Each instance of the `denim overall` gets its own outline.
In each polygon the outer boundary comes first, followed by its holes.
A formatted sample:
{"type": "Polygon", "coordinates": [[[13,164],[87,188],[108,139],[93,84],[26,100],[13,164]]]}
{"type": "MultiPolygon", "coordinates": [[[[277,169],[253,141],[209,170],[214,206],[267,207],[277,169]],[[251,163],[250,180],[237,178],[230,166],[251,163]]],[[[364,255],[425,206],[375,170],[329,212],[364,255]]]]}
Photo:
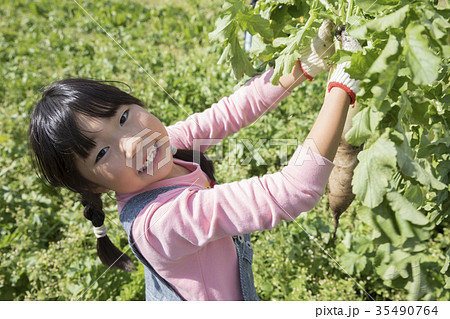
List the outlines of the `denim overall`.
{"type": "MultiPolygon", "coordinates": [[[[148,205],[151,201],[155,200],[157,196],[173,189],[181,187],[182,186],[170,186],[151,190],[137,195],[132,198],[126,203],[121,212],[119,218],[128,236],[128,240],[133,253],[144,266],[145,276],[145,289],[147,301],[180,301],[185,299],[176,292],[167,281],[158,274],[150,264],[142,255],[134,244],[131,232],[132,225],[135,219],[143,208],[148,205]]],[[[235,245],[238,259],[239,270],[241,289],[245,301],[260,301],[255,289],[251,264],[252,266],[253,252],[250,240],[250,234],[232,236],[235,245]]]]}

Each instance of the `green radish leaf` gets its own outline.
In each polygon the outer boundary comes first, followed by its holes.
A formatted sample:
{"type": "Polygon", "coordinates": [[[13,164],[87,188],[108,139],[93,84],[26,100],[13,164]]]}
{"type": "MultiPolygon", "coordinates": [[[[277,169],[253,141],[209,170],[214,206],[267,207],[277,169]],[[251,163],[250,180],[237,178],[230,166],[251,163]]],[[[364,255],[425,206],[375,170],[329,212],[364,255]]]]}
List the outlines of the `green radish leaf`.
{"type": "Polygon", "coordinates": [[[432,174],[428,172],[416,161],[412,158],[400,147],[396,146],[397,154],[397,162],[399,166],[402,173],[411,178],[417,181],[422,185],[431,187],[437,190],[442,190],[448,188],[445,184],[436,179],[432,174]]]}
{"type": "Polygon", "coordinates": [[[402,24],[406,17],[406,15],[410,8],[409,5],[407,5],[390,14],[371,20],[365,24],[355,28],[349,30],[349,35],[356,38],[364,39],[369,31],[385,32],[389,28],[398,28],[402,24]]]}
{"type": "Polygon", "coordinates": [[[352,126],[345,136],[347,142],[353,145],[359,145],[374,134],[377,126],[383,117],[383,113],[379,111],[372,107],[366,107],[357,113],[352,120],[352,126]]]}
{"type": "Polygon", "coordinates": [[[231,52],[231,44],[229,43],[225,48],[222,54],[217,63],[220,64],[222,64],[228,62],[232,53],[231,52]]]}
{"type": "Polygon", "coordinates": [[[391,9],[401,3],[397,0],[379,0],[375,1],[371,0],[355,0],[355,4],[359,7],[364,11],[368,13],[372,13],[379,14],[383,11],[389,9],[391,9]]]}
{"type": "Polygon", "coordinates": [[[336,63],[337,64],[342,63],[347,61],[351,61],[351,60],[353,53],[353,52],[340,49],[341,50],[337,50],[335,54],[331,57],[330,56],[330,61],[332,61],[336,63]]]}
{"type": "Polygon", "coordinates": [[[279,78],[284,75],[290,73],[292,70],[299,57],[299,53],[294,53],[290,54],[284,54],[279,57],[275,60],[275,67],[274,72],[271,79],[271,83],[274,85],[278,85],[279,78]]]}
{"type": "Polygon", "coordinates": [[[223,12],[230,13],[235,16],[236,15],[246,7],[245,2],[242,0],[229,0],[231,1],[227,1],[223,4],[222,9],[223,12]]]}
{"type": "Polygon", "coordinates": [[[382,261],[376,269],[377,274],[379,274],[382,279],[387,280],[393,280],[399,277],[408,278],[408,266],[412,257],[411,254],[400,249],[397,249],[388,244],[384,244],[386,245],[381,245],[377,253],[377,259],[382,261]],[[389,258],[386,256],[389,255],[389,258]]]}
{"type": "Polygon", "coordinates": [[[284,48],[280,55],[275,61],[275,66],[274,73],[271,79],[272,84],[277,85],[280,77],[291,72],[295,64],[300,57],[300,48],[303,47],[302,44],[304,42],[305,28],[302,28],[294,37],[290,39],[286,48],[284,48]]]}
{"type": "Polygon", "coordinates": [[[287,37],[281,37],[276,39],[272,42],[272,43],[274,47],[286,46],[288,44],[289,40],[289,38],[287,37]]]}
{"type": "Polygon", "coordinates": [[[371,90],[374,98],[373,103],[373,107],[380,109],[389,93],[396,80],[398,72],[399,66],[398,61],[392,61],[389,66],[384,72],[379,74],[377,84],[374,85],[371,90]]]}
{"type": "Polygon", "coordinates": [[[374,261],[377,266],[383,264],[389,263],[391,261],[392,257],[392,252],[394,248],[390,243],[386,243],[378,246],[378,248],[376,251],[374,261]]]}
{"type": "Polygon", "coordinates": [[[420,212],[404,197],[399,193],[395,191],[392,191],[387,193],[386,197],[388,201],[390,206],[396,214],[398,214],[401,218],[410,222],[417,225],[425,225],[429,223],[429,220],[420,212]]]}
{"type": "Polygon", "coordinates": [[[428,9],[427,7],[422,10],[417,10],[419,15],[423,16],[420,22],[426,27],[430,30],[432,36],[436,39],[440,39],[444,37],[448,34],[448,30],[450,27],[450,23],[446,21],[446,19],[440,15],[437,11],[428,9]]]}
{"type": "Polygon", "coordinates": [[[287,45],[281,52],[279,57],[275,61],[275,67],[274,72],[271,79],[271,84],[278,85],[279,78],[284,75],[292,72],[292,69],[299,58],[301,58],[300,52],[302,48],[310,44],[311,39],[316,35],[317,30],[311,27],[315,22],[316,14],[311,10],[311,15],[306,23],[295,35],[291,35],[287,43],[287,45]]]}
{"type": "Polygon", "coordinates": [[[404,49],[406,61],[411,71],[414,84],[419,85],[430,85],[438,76],[438,71],[440,60],[429,48],[427,39],[422,34],[425,28],[418,23],[414,22],[409,24],[406,30],[405,46],[404,49]]]}
{"type": "Polygon", "coordinates": [[[358,214],[362,221],[367,224],[372,228],[372,234],[370,238],[372,240],[378,238],[382,235],[378,226],[375,220],[374,212],[369,208],[364,206],[360,206],[362,207],[358,210],[358,214]]]}
{"type": "Polygon", "coordinates": [[[259,33],[263,38],[273,38],[273,33],[270,27],[269,21],[263,18],[258,14],[247,14],[245,15],[239,15],[239,24],[243,30],[247,30],[250,34],[254,35],[259,33]]]}
{"type": "Polygon", "coordinates": [[[431,292],[431,290],[421,269],[420,258],[418,257],[413,261],[411,262],[412,276],[412,282],[406,286],[409,292],[407,298],[410,301],[414,301],[418,300],[431,292]]]}
{"type": "Polygon", "coordinates": [[[268,46],[267,45],[259,36],[254,36],[252,39],[252,45],[249,52],[250,52],[251,55],[258,56],[267,49],[268,46]]]}
{"type": "Polygon", "coordinates": [[[407,188],[404,195],[409,201],[413,203],[417,206],[422,206],[426,198],[424,190],[418,185],[410,184],[407,188]]]}
{"type": "Polygon", "coordinates": [[[346,253],[341,256],[341,265],[348,274],[353,274],[356,272],[362,272],[366,266],[367,262],[367,258],[365,256],[352,252],[348,252],[350,253],[346,253]]]}
{"type": "Polygon", "coordinates": [[[414,122],[425,126],[428,125],[429,119],[429,115],[427,114],[429,103],[425,102],[419,103],[416,101],[411,101],[411,109],[412,107],[411,118],[412,122],[414,123],[414,122]]]}
{"type": "Polygon", "coordinates": [[[398,52],[399,43],[394,35],[391,34],[386,45],[381,53],[373,63],[370,68],[367,72],[366,77],[370,77],[371,74],[378,73],[383,73],[387,70],[389,66],[387,62],[388,58],[389,58],[394,55],[398,52]]]}
{"type": "Polygon", "coordinates": [[[346,70],[352,79],[358,80],[362,80],[367,79],[367,74],[369,70],[377,58],[378,54],[376,49],[367,49],[364,51],[359,51],[353,54],[351,60],[351,64],[346,70]]]}
{"type": "Polygon", "coordinates": [[[272,57],[276,50],[272,45],[266,43],[258,36],[254,36],[252,39],[252,45],[249,52],[251,56],[256,57],[261,61],[265,62],[271,60],[272,57]]]}
{"type": "Polygon", "coordinates": [[[412,224],[408,221],[404,219],[397,213],[395,213],[395,222],[400,233],[402,237],[410,239],[415,237],[415,233],[413,229],[414,225],[412,224]]]}
{"type": "Polygon", "coordinates": [[[374,248],[374,244],[372,240],[365,236],[355,237],[352,246],[352,250],[361,255],[363,254],[372,252],[374,248]]]}
{"type": "Polygon", "coordinates": [[[367,149],[358,154],[358,159],[360,162],[355,169],[352,183],[353,187],[353,192],[362,203],[366,206],[372,208],[376,207],[383,201],[383,197],[386,193],[389,180],[394,172],[396,167],[396,158],[397,154],[395,145],[392,141],[387,140],[385,136],[381,136],[376,142],[367,149]]]}
{"type": "Polygon", "coordinates": [[[390,207],[384,202],[382,204],[372,209],[374,217],[373,217],[378,229],[382,235],[380,239],[386,240],[390,242],[397,247],[401,247],[407,239],[407,237],[399,231],[398,226],[395,220],[395,213],[391,211],[390,207]]]}
{"type": "Polygon", "coordinates": [[[237,26],[233,16],[230,14],[228,14],[224,16],[217,19],[215,24],[216,28],[215,30],[210,33],[209,32],[209,37],[210,41],[215,41],[224,42],[233,35],[237,26]]]}
{"type": "Polygon", "coordinates": [[[423,158],[428,157],[434,154],[443,154],[447,153],[450,148],[450,137],[445,137],[443,138],[438,140],[422,147],[418,150],[417,156],[423,158]]]}
{"type": "Polygon", "coordinates": [[[255,71],[252,65],[245,52],[241,47],[237,38],[235,36],[230,43],[231,45],[231,50],[233,53],[231,59],[231,63],[233,70],[234,75],[236,79],[241,79],[244,74],[251,76],[255,75],[255,71]]]}

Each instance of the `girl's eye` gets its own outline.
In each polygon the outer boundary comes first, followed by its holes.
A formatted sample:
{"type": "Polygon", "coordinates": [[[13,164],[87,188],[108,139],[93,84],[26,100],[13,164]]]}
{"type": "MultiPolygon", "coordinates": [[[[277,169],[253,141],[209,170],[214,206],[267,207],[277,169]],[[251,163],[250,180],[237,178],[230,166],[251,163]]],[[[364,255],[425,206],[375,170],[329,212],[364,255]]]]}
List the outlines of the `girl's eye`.
{"type": "Polygon", "coordinates": [[[106,153],[109,148],[110,147],[106,147],[101,150],[100,151],[97,156],[95,160],[95,163],[97,163],[106,153]]]}
{"type": "Polygon", "coordinates": [[[126,121],[128,117],[128,112],[130,111],[126,110],[122,115],[120,119],[120,125],[122,126],[126,121]]]}

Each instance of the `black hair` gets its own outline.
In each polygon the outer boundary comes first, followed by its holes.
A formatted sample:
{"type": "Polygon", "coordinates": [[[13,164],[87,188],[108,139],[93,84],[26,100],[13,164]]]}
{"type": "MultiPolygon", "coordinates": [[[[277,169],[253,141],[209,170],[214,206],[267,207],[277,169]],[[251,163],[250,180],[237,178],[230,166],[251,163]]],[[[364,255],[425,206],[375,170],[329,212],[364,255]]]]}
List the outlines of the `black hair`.
{"type": "MultiPolygon", "coordinates": [[[[37,103],[31,115],[29,137],[32,162],[39,175],[43,177],[44,182],[54,187],[64,187],[81,195],[81,201],[84,207],[84,215],[96,227],[103,225],[105,217],[101,195],[88,190],[98,185],[89,181],[81,175],[75,165],[75,157],[87,158],[90,150],[95,146],[95,142],[83,133],[77,122],[77,114],[100,118],[109,118],[115,115],[120,106],[134,104],[145,107],[144,102],[112,85],[105,84],[112,81],[98,81],[87,79],[76,78],[62,80],[51,84],[43,90],[42,97],[37,103]]],[[[112,266],[130,272],[134,267],[130,258],[124,254],[106,236],[97,239],[97,253],[102,262],[108,267],[112,266]]],[[[199,157],[198,164],[211,180],[215,181],[213,163],[202,153],[196,155],[194,151],[179,149],[174,157],[186,161],[193,161],[199,157]]]]}

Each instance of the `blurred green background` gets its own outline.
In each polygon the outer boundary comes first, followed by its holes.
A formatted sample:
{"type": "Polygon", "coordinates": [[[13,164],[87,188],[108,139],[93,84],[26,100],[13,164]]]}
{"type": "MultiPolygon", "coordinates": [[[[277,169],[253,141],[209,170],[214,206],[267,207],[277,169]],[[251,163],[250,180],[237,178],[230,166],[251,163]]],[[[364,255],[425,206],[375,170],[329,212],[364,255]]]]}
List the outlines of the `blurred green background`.
{"type": "MultiPolygon", "coordinates": [[[[0,129],[1,154],[0,161],[0,247],[1,253],[0,300],[144,300],[144,279],[142,266],[135,260],[138,271],[131,273],[105,269],[96,255],[96,241],[91,229],[91,223],[82,216],[82,208],[77,196],[65,190],[57,190],[46,187],[35,174],[30,162],[27,135],[30,112],[39,98],[41,89],[53,81],[69,77],[85,77],[103,80],[121,80],[131,87],[131,93],[148,104],[148,109],[167,125],[186,118],[190,114],[204,110],[224,96],[230,95],[239,85],[224,65],[216,65],[222,51],[220,46],[209,42],[207,33],[212,32],[222,1],[207,1],[79,1],[86,12],[74,1],[15,1],[1,0],[0,5],[0,68],[2,80],[0,87],[1,114],[0,129]]],[[[364,290],[377,300],[406,299],[406,287],[388,283],[374,272],[375,252],[370,236],[371,228],[360,220],[353,205],[342,218],[336,245],[330,242],[333,227],[326,197],[322,197],[316,208],[296,219],[299,224],[284,222],[273,230],[256,233],[253,239],[255,249],[254,274],[258,293],[263,300],[370,300],[364,290]],[[335,259],[345,270],[336,265],[335,259]]],[[[326,77],[324,73],[313,82],[302,85],[275,110],[232,137],[236,139],[249,139],[256,145],[258,139],[285,138],[303,140],[311,127],[323,100],[326,77]]],[[[236,165],[231,158],[245,159],[251,154],[241,143],[234,147],[227,139],[206,154],[213,156],[218,148],[232,151],[216,164],[217,179],[223,183],[277,171],[281,168],[280,147],[263,147],[260,153],[268,165],[260,165],[254,159],[247,165],[236,165]]],[[[114,193],[104,195],[110,239],[131,257],[125,233],[119,223],[114,193]]],[[[430,262],[428,272],[438,274],[445,262],[442,252],[449,244],[449,233],[445,224],[433,234],[429,248],[430,262]]],[[[435,291],[434,298],[448,300],[450,292],[442,290],[435,291]]],[[[292,146],[287,149],[291,155],[294,150],[292,146]]]]}

